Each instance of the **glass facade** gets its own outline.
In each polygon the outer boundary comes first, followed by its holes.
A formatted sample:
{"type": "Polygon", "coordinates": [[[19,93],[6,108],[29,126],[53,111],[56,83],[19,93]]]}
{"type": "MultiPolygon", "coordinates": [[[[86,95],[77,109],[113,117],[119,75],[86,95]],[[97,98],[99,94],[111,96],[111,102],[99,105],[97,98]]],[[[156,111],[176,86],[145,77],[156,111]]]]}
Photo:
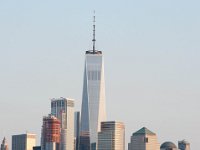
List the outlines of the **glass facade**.
{"type": "Polygon", "coordinates": [[[97,50],[96,53],[92,53],[86,52],[85,60],[84,79],[83,87],[82,102],[81,116],[80,145],[80,150],[88,149],[96,149],[96,145],[97,141],[98,133],[100,130],[100,126],[102,121],[106,121],[105,99],[105,87],[104,74],[104,70],[103,57],[101,52],[100,54],[97,50]],[[85,148],[82,147],[84,146],[85,148]]]}

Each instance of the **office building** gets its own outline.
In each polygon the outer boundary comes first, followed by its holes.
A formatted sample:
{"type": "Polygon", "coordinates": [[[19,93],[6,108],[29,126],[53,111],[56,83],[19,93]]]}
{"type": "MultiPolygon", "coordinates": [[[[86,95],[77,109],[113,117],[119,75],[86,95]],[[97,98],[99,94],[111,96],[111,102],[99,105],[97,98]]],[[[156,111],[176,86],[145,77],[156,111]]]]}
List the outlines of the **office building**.
{"type": "Polygon", "coordinates": [[[12,150],[33,150],[33,148],[36,144],[36,135],[34,134],[27,133],[25,134],[17,135],[13,135],[12,138],[12,150]]]}
{"type": "Polygon", "coordinates": [[[98,133],[98,145],[97,143],[98,150],[125,150],[125,127],[123,123],[121,122],[112,121],[108,121],[106,122],[102,122],[101,125],[101,132],[98,133]]]}
{"type": "Polygon", "coordinates": [[[180,141],[178,143],[178,148],[181,150],[190,150],[190,143],[188,141],[184,140],[180,141]]]}
{"type": "Polygon", "coordinates": [[[62,98],[52,99],[51,102],[51,114],[58,118],[60,120],[61,124],[61,141],[60,146],[61,150],[74,150],[74,101],[73,99],[65,98],[60,97],[62,98]]]}
{"type": "Polygon", "coordinates": [[[0,150],[8,150],[8,144],[5,138],[4,136],[4,138],[1,145],[0,150]]]}
{"type": "Polygon", "coordinates": [[[75,144],[74,148],[75,150],[79,150],[79,146],[80,132],[80,112],[75,112],[74,119],[74,136],[75,134],[74,141],[74,146],[75,144]]]}
{"type": "Polygon", "coordinates": [[[164,142],[160,147],[160,150],[178,150],[176,145],[172,142],[166,141],[168,142],[164,142]]]}
{"type": "Polygon", "coordinates": [[[136,132],[132,134],[131,139],[131,141],[128,146],[128,150],[160,150],[159,145],[156,134],[149,130],[145,127],[142,128],[136,132]]]}
{"type": "MultiPolygon", "coordinates": [[[[105,92],[104,71],[104,65],[102,51],[96,50],[95,45],[95,24],[93,26],[93,49],[91,50],[86,51],[85,56],[84,80],[83,83],[82,104],[81,113],[81,119],[80,140],[80,150],[96,150],[96,145],[98,136],[98,132],[100,132],[101,124],[102,121],[106,121],[105,99],[105,92]]],[[[94,21],[95,22],[95,18],[94,21]]]]}
{"type": "Polygon", "coordinates": [[[43,117],[42,133],[41,138],[41,150],[60,150],[60,135],[61,137],[60,132],[61,131],[60,124],[60,120],[58,119],[54,116],[50,114],[47,116],[43,117]]]}

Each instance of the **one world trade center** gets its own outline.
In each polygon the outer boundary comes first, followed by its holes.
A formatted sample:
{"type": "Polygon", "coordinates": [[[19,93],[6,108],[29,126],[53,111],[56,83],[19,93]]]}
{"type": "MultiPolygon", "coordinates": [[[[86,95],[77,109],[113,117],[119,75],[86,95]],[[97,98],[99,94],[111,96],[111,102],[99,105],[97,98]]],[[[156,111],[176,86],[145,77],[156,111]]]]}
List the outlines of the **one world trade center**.
{"type": "Polygon", "coordinates": [[[94,15],[93,36],[93,49],[91,50],[86,51],[85,56],[84,80],[83,83],[82,104],[81,115],[80,142],[79,147],[80,150],[96,150],[98,138],[98,132],[100,132],[101,124],[102,121],[106,121],[106,117],[105,98],[105,90],[104,71],[104,67],[102,51],[96,50],[95,47],[95,17],[94,15]]]}

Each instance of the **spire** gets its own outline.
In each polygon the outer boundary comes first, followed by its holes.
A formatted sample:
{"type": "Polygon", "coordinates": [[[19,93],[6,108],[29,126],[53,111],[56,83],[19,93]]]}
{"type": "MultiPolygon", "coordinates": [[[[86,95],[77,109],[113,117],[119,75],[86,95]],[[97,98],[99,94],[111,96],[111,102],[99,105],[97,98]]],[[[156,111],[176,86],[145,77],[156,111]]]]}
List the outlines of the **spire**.
{"type": "Polygon", "coordinates": [[[0,147],[1,150],[8,150],[8,145],[5,137],[4,136],[2,143],[0,147]]]}
{"type": "Polygon", "coordinates": [[[95,41],[96,43],[95,34],[95,12],[94,10],[93,23],[93,41],[92,39],[93,43],[93,54],[95,54],[95,41]]]}
{"type": "Polygon", "coordinates": [[[2,143],[3,144],[5,145],[6,141],[5,137],[4,136],[2,143]]]}
{"type": "Polygon", "coordinates": [[[93,36],[92,43],[93,41],[93,46],[92,50],[90,50],[86,51],[86,54],[102,54],[102,51],[96,50],[95,43],[96,45],[96,36],[95,38],[96,35],[95,30],[96,32],[95,26],[96,28],[95,22],[96,24],[95,16],[96,18],[95,14],[95,10],[94,12],[93,21],[93,36]]]}

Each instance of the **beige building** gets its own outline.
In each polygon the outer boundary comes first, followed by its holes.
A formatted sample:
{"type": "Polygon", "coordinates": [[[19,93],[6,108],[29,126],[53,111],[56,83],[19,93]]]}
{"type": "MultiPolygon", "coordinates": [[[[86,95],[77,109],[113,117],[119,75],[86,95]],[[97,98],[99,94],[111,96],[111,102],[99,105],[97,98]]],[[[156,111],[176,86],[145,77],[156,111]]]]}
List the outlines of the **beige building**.
{"type": "Polygon", "coordinates": [[[12,138],[12,150],[32,150],[35,145],[36,147],[36,135],[34,134],[27,133],[25,134],[17,135],[13,135],[12,138]]]}
{"type": "Polygon", "coordinates": [[[111,121],[101,122],[101,132],[98,133],[98,150],[125,150],[125,127],[123,123],[121,122],[111,121]]]}
{"type": "Polygon", "coordinates": [[[128,146],[128,150],[160,150],[159,143],[158,143],[156,134],[144,127],[143,128],[132,134],[131,139],[131,141],[128,146]]]}

